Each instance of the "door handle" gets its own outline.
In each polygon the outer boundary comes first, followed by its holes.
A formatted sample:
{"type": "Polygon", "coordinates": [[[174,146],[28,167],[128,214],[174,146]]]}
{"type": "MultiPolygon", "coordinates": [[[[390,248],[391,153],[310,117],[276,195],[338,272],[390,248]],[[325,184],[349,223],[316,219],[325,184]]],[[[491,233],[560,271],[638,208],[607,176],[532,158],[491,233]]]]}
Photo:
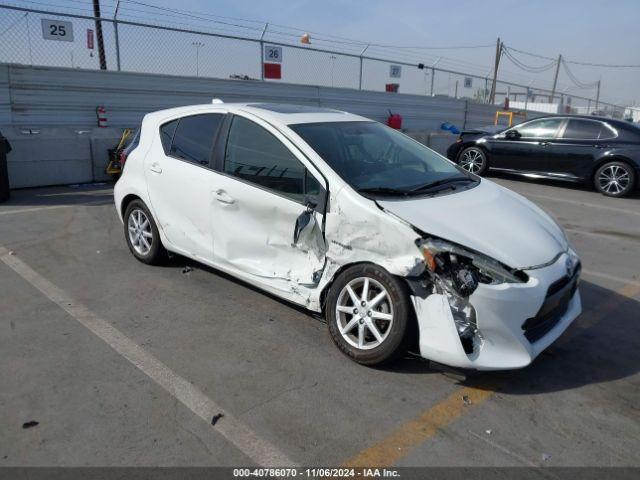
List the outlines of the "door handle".
{"type": "Polygon", "coordinates": [[[551,143],[547,141],[542,141],[544,142],[539,142],[539,145],[545,147],[549,146],[551,143]]]}
{"type": "Polygon", "coordinates": [[[223,190],[221,189],[214,192],[214,195],[217,201],[218,201],[225,204],[232,204],[236,201],[223,190]]]}
{"type": "Polygon", "coordinates": [[[157,173],[162,173],[162,169],[158,163],[159,162],[153,162],[155,163],[151,164],[149,168],[152,172],[157,173]]]}

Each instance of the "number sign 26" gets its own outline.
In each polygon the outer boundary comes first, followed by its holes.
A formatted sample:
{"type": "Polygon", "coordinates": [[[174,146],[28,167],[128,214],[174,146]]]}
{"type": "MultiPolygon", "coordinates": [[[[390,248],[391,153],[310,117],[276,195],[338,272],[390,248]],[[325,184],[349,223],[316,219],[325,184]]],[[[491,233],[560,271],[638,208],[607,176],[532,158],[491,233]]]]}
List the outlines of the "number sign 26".
{"type": "Polygon", "coordinates": [[[282,63],[282,47],[270,45],[264,45],[264,62],[271,63],[282,63]]]}

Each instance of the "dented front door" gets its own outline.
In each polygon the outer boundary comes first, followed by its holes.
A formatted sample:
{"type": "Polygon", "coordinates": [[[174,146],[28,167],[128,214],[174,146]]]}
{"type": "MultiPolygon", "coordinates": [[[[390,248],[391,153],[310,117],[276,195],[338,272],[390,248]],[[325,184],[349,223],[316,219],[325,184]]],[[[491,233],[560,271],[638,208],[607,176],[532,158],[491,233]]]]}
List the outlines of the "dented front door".
{"type": "Polygon", "coordinates": [[[254,121],[237,115],[231,122],[220,172],[212,183],[212,229],[215,261],[255,277],[260,281],[268,283],[272,280],[274,287],[295,290],[296,285],[311,285],[316,284],[324,264],[325,247],[322,232],[322,213],[306,206],[311,200],[319,198],[320,184],[306,166],[285,143],[286,139],[254,121]],[[295,243],[294,236],[300,217],[306,219],[295,243]]]}

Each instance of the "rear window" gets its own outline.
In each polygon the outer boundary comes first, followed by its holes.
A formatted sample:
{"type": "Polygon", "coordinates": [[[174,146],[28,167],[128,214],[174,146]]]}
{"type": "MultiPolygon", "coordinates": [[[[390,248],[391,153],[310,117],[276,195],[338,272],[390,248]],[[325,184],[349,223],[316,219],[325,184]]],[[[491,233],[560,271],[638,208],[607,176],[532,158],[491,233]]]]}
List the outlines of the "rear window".
{"type": "Polygon", "coordinates": [[[201,165],[208,165],[210,158],[217,131],[225,114],[200,114],[181,118],[163,125],[160,130],[161,140],[166,153],[170,156],[201,165]]]}
{"type": "Polygon", "coordinates": [[[179,119],[177,119],[161,126],[160,131],[160,135],[162,144],[165,154],[169,154],[171,147],[171,143],[173,139],[174,134],[179,121],[179,119]]]}
{"type": "Polygon", "coordinates": [[[590,120],[570,119],[568,122],[563,134],[562,138],[567,139],[588,139],[595,140],[601,138],[605,138],[611,135],[602,123],[590,120]]]}

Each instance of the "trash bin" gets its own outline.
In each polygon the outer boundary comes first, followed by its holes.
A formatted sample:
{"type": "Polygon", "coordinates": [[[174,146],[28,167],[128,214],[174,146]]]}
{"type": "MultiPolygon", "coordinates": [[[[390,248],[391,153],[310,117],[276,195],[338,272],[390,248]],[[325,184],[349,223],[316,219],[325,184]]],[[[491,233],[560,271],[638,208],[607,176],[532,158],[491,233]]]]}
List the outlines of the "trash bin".
{"type": "Polygon", "coordinates": [[[7,154],[11,151],[11,147],[8,140],[0,133],[0,203],[4,202],[8,200],[10,196],[9,182],[7,162],[7,154]]]}

